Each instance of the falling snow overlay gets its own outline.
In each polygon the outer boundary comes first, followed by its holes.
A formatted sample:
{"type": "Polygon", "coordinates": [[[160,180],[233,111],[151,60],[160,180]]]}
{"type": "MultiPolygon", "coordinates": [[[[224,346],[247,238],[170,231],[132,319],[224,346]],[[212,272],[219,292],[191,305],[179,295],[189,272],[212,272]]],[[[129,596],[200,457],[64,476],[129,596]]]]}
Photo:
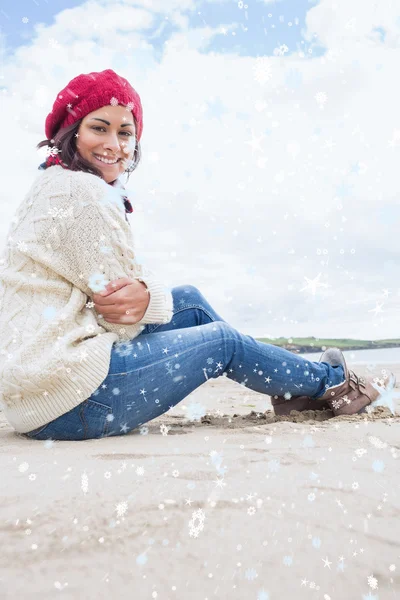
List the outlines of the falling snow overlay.
{"type": "MultiPolygon", "coordinates": [[[[2,0],[0,14],[0,86],[3,135],[0,240],[0,376],[0,398],[1,534],[0,599],[11,600],[30,598],[183,600],[394,600],[400,595],[399,532],[400,346],[380,348],[379,340],[400,340],[399,195],[397,177],[400,154],[399,87],[396,82],[400,55],[400,4],[394,1],[358,0],[120,0],[78,0],[18,2],[2,0]],[[57,93],[76,75],[110,69],[128,79],[143,101],[142,160],[127,182],[122,175],[134,211],[125,220],[120,191],[110,188],[99,200],[99,213],[113,215],[105,230],[74,218],[74,196],[56,186],[43,206],[44,190],[32,184],[37,176],[46,181],[51,171],[37,169],[48,157],[59,158],[58,148],[36,150],[57,93]],[[272,411],[272,391],[282,379],[296,377],[296,361],[271,367],[268,360],[238,360],[245,351],[237,344],[230,366],[222,358],[232,341],[193,294],[193,285],[232,328],[256,339],[308,338],[317,348],[328,339],[369,341],[370,349],[345,349],[347,366],[372,381],[379,398],[361,414],[335,417],[331,411],[307,410],[280,416],[272,411]],[[160,275],[168,287],[162,293],[155,281],[150,294],[153,303],[181,285],[180,301],[157,321],[124,327],[98,319],[91,296],[109,283],[109,264],[119,264],[118,277],[141,265],[160,275]],[[81,440],[33,439],[16,432],[7,420],[8,402],[18,401],[26,419],[30,411],[20,394],[20,385],[53,412],[75,407],[69,426],[81,440]],[[33,216],[37,230],[50,220],[49,239],[57,239],[60,231],[82,245],[74,257],[83,268],[51,273],[45,244],[32,259],[33,230],[18,236],[33,216]],[[188,316],[200,342],[186,354],[181,350],[190,329],[175,327],[188,316]],[[47,370],[70,385],[59,394],[44,382],[47,370]],[[7,293],[11,249],[19,288],[7,293]],[[199,336],[205,322],[219,341],[209,348],[199,336]],[[57,340],[56,351],[38,343],[37,337],[57,340]],[[95,354],[106,338],[114,354],[95,354]],[[34,359],[47,366],[35,373],[27,367],[34,359]],[[100,439],[89,438],[94,423],[105,435],[100,439]],[[186,395],[181,393],[195,377],[198,387],[186,395]],[[81,388],[79,373],[88,373],[88,388],[81,388]],[[92,367],[102,362],[104,372],[94,377],[92,367]],[[80,339],[71,339],[68,325],[79,331],[80,339]],[[143,416],[131,430],[130,421],[142,411],[143,416]],[[20,361],[22,341],[28,351],[20,361]],[[135,241],[135,263],[129,252],[135,241]]],[[[295,388],[280,390],[286,403],[302,393],[303,379],[295,388]]],[[[121,106],[117,92],[106,98],[109,112],[121,106]]],[[[349,407],[348,392],[335,399],[334,408],[349,407]]],[[[320,358],[320,352],[307,354],[308,364],[320,358]]],[[[69,255],[71,243],[58,245],[69,255]]]]}

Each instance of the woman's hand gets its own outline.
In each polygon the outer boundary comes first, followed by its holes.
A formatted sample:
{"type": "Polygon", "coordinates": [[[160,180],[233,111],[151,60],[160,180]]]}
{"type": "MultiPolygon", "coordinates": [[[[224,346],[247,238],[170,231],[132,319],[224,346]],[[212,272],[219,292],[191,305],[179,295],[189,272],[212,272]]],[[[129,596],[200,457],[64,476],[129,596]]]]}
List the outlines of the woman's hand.
{"type": "Polygon", "coordinates": [[[108,284],[105,291],[98,294],[93,294],[93,301],[95,305],[96,312],[104,318],[107,322],[112,323],[130,325],[138,323],[144,316],[148,306],[150,299],[149,293],[146,285],[142,282],[124,277],[108,284]]]}

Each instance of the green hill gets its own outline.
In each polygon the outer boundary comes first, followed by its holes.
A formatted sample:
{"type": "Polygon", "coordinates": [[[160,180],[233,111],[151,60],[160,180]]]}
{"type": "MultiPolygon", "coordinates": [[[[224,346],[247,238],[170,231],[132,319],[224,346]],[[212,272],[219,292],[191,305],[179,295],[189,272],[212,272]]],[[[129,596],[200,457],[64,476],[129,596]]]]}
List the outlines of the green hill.
{"type": "Polygon", "coordinates": [[[330,347],[336,347],[342,350],[356,350],[367,349],[390,348],[400,347],[400,339],[390,339],[369,341],[367,340],[345,339],[328,339],[311,337],[305,338],[286,338],[280,337],[275,339],[263,338],[254,338],[259,341],[282,347],[296,353],[322,352],[330,347]]]}

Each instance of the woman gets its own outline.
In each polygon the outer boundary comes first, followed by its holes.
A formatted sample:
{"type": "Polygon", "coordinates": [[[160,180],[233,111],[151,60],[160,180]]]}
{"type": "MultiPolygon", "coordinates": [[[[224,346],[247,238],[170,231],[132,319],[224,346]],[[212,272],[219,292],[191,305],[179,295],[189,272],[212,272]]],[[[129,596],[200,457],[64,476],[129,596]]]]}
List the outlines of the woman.
{"type": "Polygon", "coordinates": [[[190,284],[168,289],[152,273],[137,263],[132,233],[125,213],[133,211],[118,178],[124,173],[131,174],[139,162],[143,121],[140,97],[127,81],[108,69],[77,76],[58,94],[45,124],[46,140],[37,146],[49,146],[49,156],[17,211],[10,228],[0,270],[0,362],[1,406],[7,419],[16,431],[36,440],[80,440],[125,434],[164,413],[209,379],[223,375],[247,388],[272,396],[276,412],[283,414],[293,409],[330,407],[336,415],[357,413],[379,400],[383,388],[348,371],[342,353],[337,349],[325,351],[319,362],[311,362],[276,346],[262,343],[236,330],[221,318],[197,289],[190,284]]]}

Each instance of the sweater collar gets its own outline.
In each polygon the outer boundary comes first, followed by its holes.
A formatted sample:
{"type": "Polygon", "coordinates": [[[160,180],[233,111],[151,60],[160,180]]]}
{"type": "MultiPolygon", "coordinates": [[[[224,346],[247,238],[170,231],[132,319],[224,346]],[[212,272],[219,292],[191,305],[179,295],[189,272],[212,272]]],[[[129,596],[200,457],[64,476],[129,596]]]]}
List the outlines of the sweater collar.
{"type": "MultiPolygon", "coordinates": [[[[38,168],[40,170],[45,170],[49,167],[55,165],[59,165],[65,169],[70,169],[61,159],[58,155],[54,155],[50,154],[46,159],[45,162],[41,163],[38,168]]],[[[129,199],[126,195],[121,195],[124,203],[125,211],[125,218],[128,223],[127,213],[132,213],[134,210],[129,199]]],[[[118,179],[108,184],[118,188],[125,190],[125,188],[118,179]]]]}

